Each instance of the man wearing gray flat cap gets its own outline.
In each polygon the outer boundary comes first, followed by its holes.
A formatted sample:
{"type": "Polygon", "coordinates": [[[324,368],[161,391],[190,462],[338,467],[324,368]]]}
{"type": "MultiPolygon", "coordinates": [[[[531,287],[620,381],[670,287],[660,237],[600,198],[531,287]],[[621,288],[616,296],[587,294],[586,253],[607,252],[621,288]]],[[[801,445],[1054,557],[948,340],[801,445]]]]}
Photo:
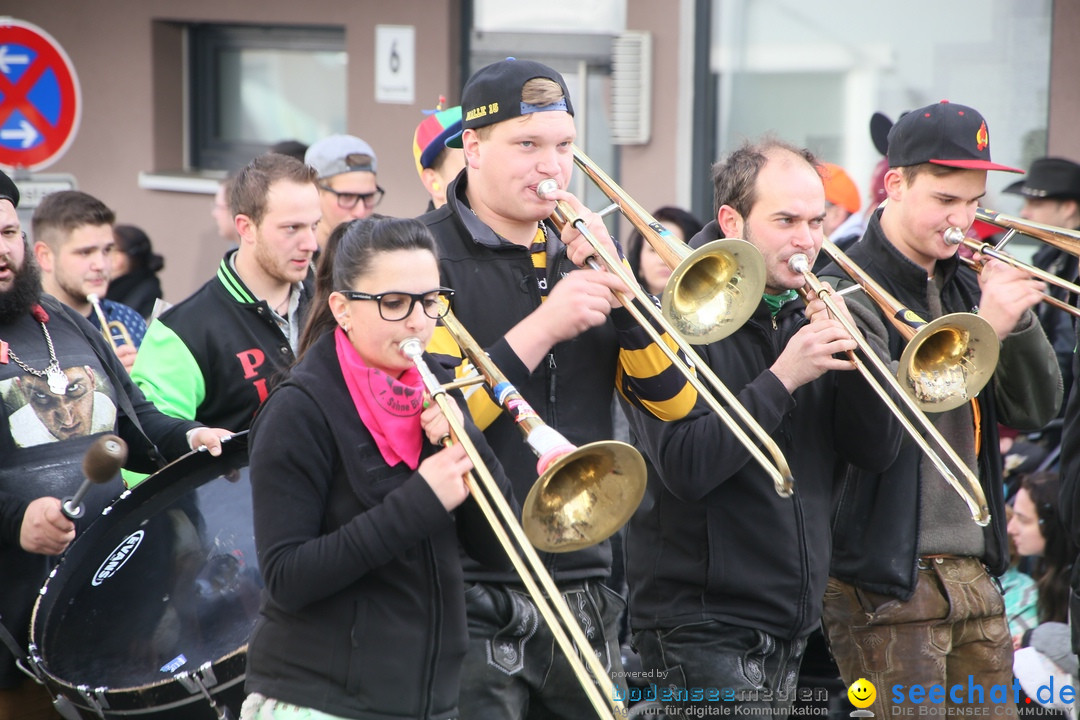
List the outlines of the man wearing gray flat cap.
{"type": "Polygon", "coordinates": [[[377,183],[377,158],[371,146],[360,138],[350,135],[332,135],[314,143],[306,151],[305,162],[316,170],[323,219],[318,226],[317,239],[320,250],[324,247],[332,231],[341,223],[370,216],[382,198],[385,192],[377,183]]]}

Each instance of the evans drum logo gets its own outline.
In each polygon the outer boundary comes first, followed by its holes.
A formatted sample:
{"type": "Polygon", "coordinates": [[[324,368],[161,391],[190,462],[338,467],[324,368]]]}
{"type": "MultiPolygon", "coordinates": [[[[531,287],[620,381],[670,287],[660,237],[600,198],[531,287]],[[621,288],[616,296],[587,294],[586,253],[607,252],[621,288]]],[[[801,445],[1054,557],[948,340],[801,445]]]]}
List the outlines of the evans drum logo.
{"type": "Polygon", "coordinates": [[[124,539],[99,567],[94,576],[91,583],[95,587],[100,585],[115,574],[127,561],[134,553],[139,546],[144,536],[144,530],[139,530],[124,539]]]}

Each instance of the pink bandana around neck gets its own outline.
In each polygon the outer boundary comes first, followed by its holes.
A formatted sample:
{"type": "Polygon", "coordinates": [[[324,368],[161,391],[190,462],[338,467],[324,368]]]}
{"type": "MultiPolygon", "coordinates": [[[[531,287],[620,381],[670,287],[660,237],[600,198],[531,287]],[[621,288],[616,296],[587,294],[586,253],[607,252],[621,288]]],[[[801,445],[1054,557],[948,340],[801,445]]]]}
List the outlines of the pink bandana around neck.
{"type": "Polygon", "coordinates": [[[418,467],[423,440],[420,418],[424,394],[423,382],[417,369],[411,366],[398,380],[379,370],[367,366],[341,328],[336,328],[335,335],[337,356],[348,389],[360,418],[372,435],[383,458],[391,466],[403,461],[412,471],[418,467]]]}

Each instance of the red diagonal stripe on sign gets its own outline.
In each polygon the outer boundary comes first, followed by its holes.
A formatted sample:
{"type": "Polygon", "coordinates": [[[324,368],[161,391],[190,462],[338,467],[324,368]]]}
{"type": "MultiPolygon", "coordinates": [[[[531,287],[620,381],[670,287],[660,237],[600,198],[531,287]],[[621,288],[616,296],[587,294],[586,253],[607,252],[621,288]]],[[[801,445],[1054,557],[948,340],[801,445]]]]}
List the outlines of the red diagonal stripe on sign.
{"type": "Polygon", "coordinates": [[[20,75],[16,82],[7,77],[0,77],[0,91],[4,96],[0,103],[0,123],[12,126],[12,113],[18,111],[38,134],[39,138],[31,147],[24,149],[6,144],[0,146],[0,165],[19,167],[40,168],[65,151],[72,141],[79,121],[81,100],[74,68],[58,44],[41,29],[17,20],[8,25],[0,25],[0,44],[27,48],[33,54],[34,60],[20,75]],[[47,97],[51,104],[53,92],[58,92],[56,122],[52,123],[44,116],[44,110],[33,104],[36,93],[35,88],[48,90],[47,97]],[[50,77],[50,73],[55,74],[56,89],[47,88],[41,84],[50,77]]]}
{"type": "Polygon", "coordinates": [[[57,128],[50,123],[28,99],[29,93],[40,78],[49,67],[46,62],[41,62],[39,57],[39,61],[31,64],[15,84],[10,83],[4,75],[0,72],[0,92],[5,97],[0,103],[0,125],[4,124],[12,112],[16,110],[21,111],[28,122],[35,128],[45,141],[55,139],[57,128]]]}

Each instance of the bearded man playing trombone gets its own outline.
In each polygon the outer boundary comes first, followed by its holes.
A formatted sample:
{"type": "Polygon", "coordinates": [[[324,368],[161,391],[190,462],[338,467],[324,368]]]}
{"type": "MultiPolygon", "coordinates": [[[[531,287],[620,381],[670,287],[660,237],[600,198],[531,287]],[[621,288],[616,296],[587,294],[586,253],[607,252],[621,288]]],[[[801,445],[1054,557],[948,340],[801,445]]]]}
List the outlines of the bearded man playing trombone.
{"type": "MultiPolygon", "coordinates": [[[[828,576],[830,505],[834,483],[833,468],[842,459],[874,471],[886,468],[895,456],[901,440],[900,426],[845,354],[858,344],[812,290],[804,303],[796,292],[808,282],[792,265],[812,266],[823,242],[825,195],[818,164],[810,152],[771,138],[739,148],[713,169],[717,217],[689,242],[696,249],[718,238],[744,238],[764,257],[765,289],[749,321],[726,338],[698,348],[701,361],[710,367],[783,451],[791,465],[795,492],[783,498],[731,429],[701,404],[683,419],[665,423],[635,411],[628,413],[631,426],[659,473],[650,482],[644,507],[630,522],[626,539],[631,624],[646,676],[659,678],[660,701],[675,714],[688,702],[700,712],[712,701],[768,709],[769,715],[787,715],[796,697],[796,680],[808,635],[819,626],[821,597],[828,576]]],[[[872,313],[860,310],[865,332],[880,355],[885,354],[885,329],[872,313]]],[[[836,298],[837,309],[849,318],[842,298],[836,298]]]]}
{"type": "MultiPolygon", "coordinates": [[[[872,710],[878,717],[889,717],[913,686],[943,686],[950,703],[958,702],[949,689],[962,686],[964,707],[997,707],[1015,713],[1011,694],[1004,705],[994,701],[990,688],[1012,684],[1012,646],[1000,590],[992,576],[1001,574],[1009,564],[997,423],[1034,431],[1055,417],[1062,398],[1061,378],[1053,349],[1032,311],[1046,287],[1023,270],[989,258],[977,275],[957,259],[957,246],[948,242],[971,226],[990,170],[1020,171],[991,162],[989,133],[984,117],[970,107],[944,102],[908,112],[892,128],[888,141],[887,203],[874,213],[862,238],[848,254],[872,279],[926,321],[950,313],[975,311],[994,328],[1001,352],[992,379],[974,400],[934,416],[935,426],[976,476],[989,504],[990,523],[980,528],[960,498],[919,450],[907,443],[887,471],[872,474],[848,468],[843,474],[834,520],[832,574],[824,598],[824,623],[834,656],[846,684],[864,677],[878,689],[872,710]],[[970,684],[981,685],[982,692],[968,694],[970,684]],[[904,687],[899,703],[893,688],[904,687]]],[[[905,344],[900,334],[890,327],[889,346],[892,359],[899,359],[905,344]]],[[[849,295],[849,306],[872,303],[861,294],[849,295]]],[[[821,275],[843,277],[840,271],[830,266],[821,275]]]]}

